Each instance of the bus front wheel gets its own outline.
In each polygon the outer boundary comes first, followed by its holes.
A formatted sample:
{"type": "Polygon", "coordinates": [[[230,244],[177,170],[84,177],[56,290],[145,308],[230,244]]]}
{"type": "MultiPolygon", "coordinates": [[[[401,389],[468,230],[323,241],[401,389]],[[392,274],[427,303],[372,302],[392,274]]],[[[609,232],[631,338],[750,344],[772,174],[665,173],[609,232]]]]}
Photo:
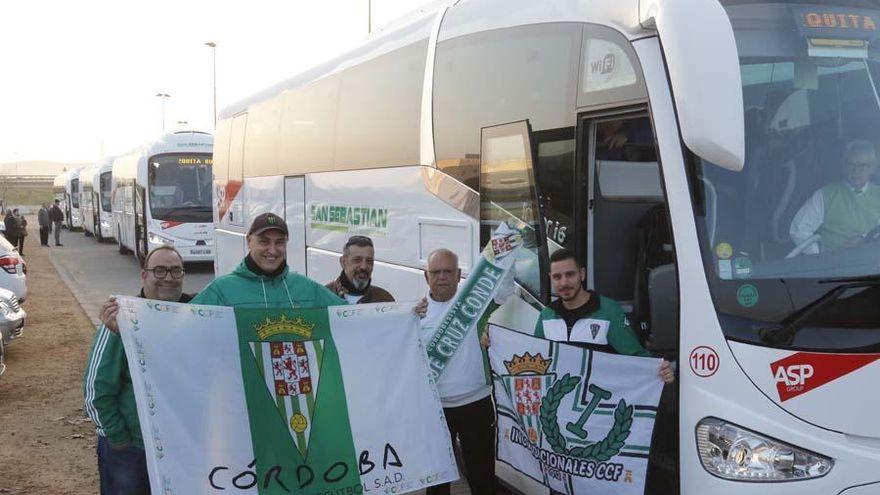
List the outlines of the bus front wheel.
{"type": "Polygon", "coordinates": [[[117,228],[117,234],[118,250],[119,254],[124,255],[129,254],[130,250],[125,247],[122,240],[123,239],[121,233],[121,228],[117,228]]]}

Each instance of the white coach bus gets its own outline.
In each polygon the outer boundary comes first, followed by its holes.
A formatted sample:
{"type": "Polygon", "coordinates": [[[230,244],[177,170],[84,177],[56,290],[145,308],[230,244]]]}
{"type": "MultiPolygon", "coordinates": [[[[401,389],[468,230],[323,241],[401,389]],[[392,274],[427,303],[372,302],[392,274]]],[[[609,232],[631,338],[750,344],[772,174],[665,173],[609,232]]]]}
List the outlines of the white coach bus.
{"type": "Polygon", "coordinates": [[[80,199],[84,231],[86,236],[94,236],[98,242],[113,239],[111,194],[112,190],[112,172],[113,158],[108,158],[99,163],[88,167],[80,173],[82,192],[80,199]]]}
{"type": "Polygon", "coordinates": [[[79,167],[59,174],[53,181],[53,188],[54,198],[60,200],[60,207],[64,213],[64,217],[63,226],[71,230],[82,228],[82,217],[80,209],[80,173],[84,167],[79,167]]]}
{"type": "MultiPolygon", "coordinates": [[[[376,247],[375,281],[403,301],[426,294],[422,273],[428,253],[441,246],[456,250],[465,269],[473,264],[492,226],[511,215],[534,229],[517,267],[518,296],[493,315],[494,321],[531,334],[539,308],[549,303],[548,253],[559,246],[571,247],[586,261],[589,287],[624,304],[653,352],[679,361],[680,379],[663,393],[650,460],[647,494],[795,495],[814,494],[866,495],[880,493],[880,394],[870,392],[880,379],[880,251],[874,151],[880,137],[880,10],[874,0],[773,1],[729,0],[464,0],[403,20],[347,54],[224,109],[218,122],[215,167],[216,274],[229,273],[245,253],[245,228],[255,216],[268,210],[284,216],[291,232],[287,259],[292,268],[324,283],[339,274],[338,256],[345,239],[353,233],[371,235],[376,247]],[[836,245],[821,238],[823,214],[855,231],[836,245]],[[821,209],[823,194],[815,192],[827,185],[849,200],[821,209]],[[815,235],[798,236],[806,218],[815,235]]],[[[496,472],[505,484],[527,494],[547,493],[537,482],[498,462],[496,472]]]]}
{"type": "Polygon", "coordinates": [[[185,262],[213,261],[213,234],[211,229],[212,179],[212,157],[213,137],[206,133],[187,131],[167,134],[158,141],[144,145],[114,159],[112,167],[112,231],[119,244],[120,253],[133,252],[141,261],[150,250],[163,244],[172,245],[180,252],[185,262]]]}

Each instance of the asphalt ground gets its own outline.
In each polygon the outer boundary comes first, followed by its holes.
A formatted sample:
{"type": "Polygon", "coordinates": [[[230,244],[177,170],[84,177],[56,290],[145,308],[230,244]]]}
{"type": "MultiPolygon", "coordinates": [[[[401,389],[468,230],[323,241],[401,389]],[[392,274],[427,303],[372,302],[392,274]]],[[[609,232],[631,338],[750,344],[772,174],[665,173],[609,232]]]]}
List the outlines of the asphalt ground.
{"type": "MultiPolygon", "coordinates": [[[[28,236],[25,252],[36,249],[46,250],[60,277],[70,289],[92,321],[97,325],[100,307],[110,295],[136,295],[141,289],[140,268],[137,259],[132,255],[123,255],[118,253],[118,244],[111,242],[98,243],[93,237],[87,237],[81,232],[62,230],[61,241],[63,247],[56,247],[50,238],[50,247],[40,247],[38,236],[28,236]]],[[[214,278],[212,263],[190,263],[185,266],[184,292],[196,294],[214,278]]]]}

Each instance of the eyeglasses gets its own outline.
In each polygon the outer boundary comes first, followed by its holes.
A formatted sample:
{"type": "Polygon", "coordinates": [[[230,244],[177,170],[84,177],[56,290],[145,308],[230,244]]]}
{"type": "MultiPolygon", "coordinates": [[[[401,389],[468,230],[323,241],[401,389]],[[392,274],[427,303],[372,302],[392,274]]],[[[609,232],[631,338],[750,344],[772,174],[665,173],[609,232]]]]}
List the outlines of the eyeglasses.
{"type": "Polygon", "coordinates": [[[437,269],[433,270],[429,270],[428,273],[432,276],[444,275],[449,276],[453,275],[455,272],[455,270],[449,269],[437,269]]]}
{"type": "Polygon", "coordinates": [[[185,275],[185,270],[181,267],[172,267],[158,266],[153,268],[145,268],[144,271],[151,272],[155,278],[160,279],[165,279],[169,273],[173,279],[180,279],[185,275]]]}

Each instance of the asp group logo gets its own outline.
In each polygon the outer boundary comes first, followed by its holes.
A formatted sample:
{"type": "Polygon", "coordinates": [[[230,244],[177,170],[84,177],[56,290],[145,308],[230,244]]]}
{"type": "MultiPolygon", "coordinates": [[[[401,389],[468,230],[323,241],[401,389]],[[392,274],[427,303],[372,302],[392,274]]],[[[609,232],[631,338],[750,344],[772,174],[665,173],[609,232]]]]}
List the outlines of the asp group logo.
{"type": "Polygon", "coordinates": [[[780,401],[784,402],[800,395],[804,394],[866,366],[880,359],[880,354],[836,354],[799,352],[770,364],[771,372],[775,381],[780,401]]]}

